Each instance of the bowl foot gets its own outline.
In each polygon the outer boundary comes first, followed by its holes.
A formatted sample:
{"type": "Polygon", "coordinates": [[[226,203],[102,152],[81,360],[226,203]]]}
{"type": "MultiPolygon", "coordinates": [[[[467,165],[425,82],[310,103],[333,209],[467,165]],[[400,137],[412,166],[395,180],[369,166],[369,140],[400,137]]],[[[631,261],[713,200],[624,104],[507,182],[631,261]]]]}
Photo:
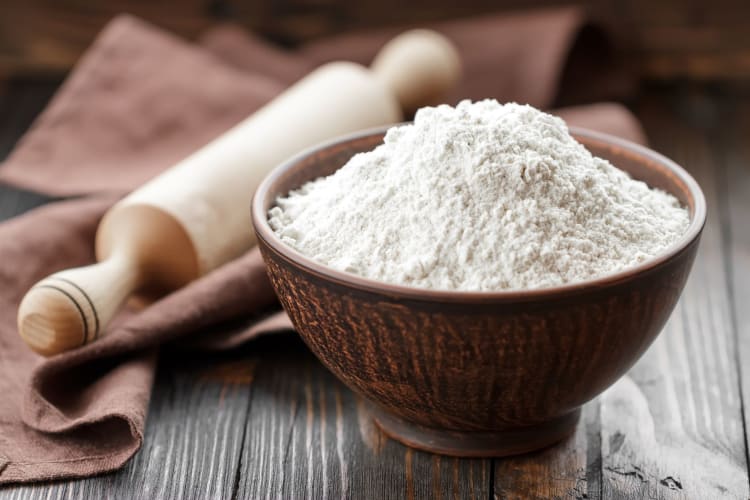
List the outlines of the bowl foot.
{"type": "Polygon", "coordinates": [[[580,416],[580,409],[550,421],[535,425],[490,432],[465,432],[431,428],[411,423],[372,405],[370,411],[376,423],[387,435],[408,446],[438,454],[465,457],[500,457],[531,452],[555,444],[574,432],[580,416]]]}

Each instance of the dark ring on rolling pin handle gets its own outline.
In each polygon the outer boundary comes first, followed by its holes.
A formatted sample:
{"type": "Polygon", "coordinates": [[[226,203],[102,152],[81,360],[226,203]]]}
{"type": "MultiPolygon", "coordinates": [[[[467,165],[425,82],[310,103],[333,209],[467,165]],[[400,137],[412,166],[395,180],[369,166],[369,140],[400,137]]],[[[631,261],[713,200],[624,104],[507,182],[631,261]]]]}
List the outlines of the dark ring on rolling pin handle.
{"type": "Polygon", "coordinates": [[[45,288],[52,289],[58,291],[63,294],[74,304],[80,315],[84,326],[84,334],[81,346],[85,345],[88,340],[88,323],[85,315],[82,309],[78,303],[71,294],[63,289],[51,284],[41,284],[34,287],[35,288],[45,288]]]}
{"type": "MultiPolygon", "coordinates": [[[[88,303],[91,309],[95,322],[95,327],[92,341],[93,340],[97,339],[99,335],[100,331],[100,323],[96,309],[93,302],[85,291],[79,286],[75,283],[65,278],[56,276],[50,276],[49,279],[53,279],[61,281],[68,284],[72,286],[80,292],[84,297],[88,303]]],[[[86,335],[86,336],[88,340],[88,335],[86,335]]]]}

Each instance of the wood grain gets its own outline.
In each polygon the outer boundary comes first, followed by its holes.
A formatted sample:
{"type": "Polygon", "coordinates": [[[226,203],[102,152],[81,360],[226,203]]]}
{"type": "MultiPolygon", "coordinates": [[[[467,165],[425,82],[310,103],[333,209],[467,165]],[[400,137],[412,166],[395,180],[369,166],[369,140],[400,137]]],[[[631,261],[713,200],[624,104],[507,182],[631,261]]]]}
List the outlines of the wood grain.
{"type": "Polygon", "coordinates": [[[511,500],[540,500],[558,498],[571,498],[595,500],[601,497],[600,471],[601,463],[599,435],[599,404],[596,400],[586,405],[574,435],[554,446],[538,452],[494,461],[494,493],[496,498],[511,500]]]}
{"type": "Polygon", "coordinates": [[[716,178],[716,163],[702,130],[687,125],[671,116],[661,100],[651,100],[640,112],[653,146],[690,170],[706,193],[709,216],[700,249],[688,284],[676,309],[662,334],[647,353],[629,373],[601,396],[603,496],[609,498],[748,498],[748,481],[742,423],[742,411],[737,370],[736,346],[729,305],[718,205],[720,196],[716,178]]]}
{"type": "Polygon", "coordinates": [[[321,366],[295,337],[291,336],[277,350],[264,352],[253,389],[250,417],[246,424],[237,498],[487,498],[489,494],[490,461],[449,458],[411,450],[383,435],[369,417],[365,404],[321,366]]]}
{"type": "Polygon", "coordinates": [[[734,101],[724,96],[723,103],[724,117],[732,126],[727,130],[719,131],[715,137],[716,147],[724,153],[722,225],[725,231],[725,241],[728,263],[729,290],[738,345],[736,356],[739,363],[740,383],[744,408],[744,420],[746,451],[750,448],[750,440],[747,432],[750,427],[750,410],[747,405],[750,404],[750,367],[747,362],[750,358],[750,310],[747,303],[750,298],[750,224],[747,219],[750,212],[750,145],[747,140],[750,135],[750,96],[745,96],[740,106],[736,106],[734,101]]]}

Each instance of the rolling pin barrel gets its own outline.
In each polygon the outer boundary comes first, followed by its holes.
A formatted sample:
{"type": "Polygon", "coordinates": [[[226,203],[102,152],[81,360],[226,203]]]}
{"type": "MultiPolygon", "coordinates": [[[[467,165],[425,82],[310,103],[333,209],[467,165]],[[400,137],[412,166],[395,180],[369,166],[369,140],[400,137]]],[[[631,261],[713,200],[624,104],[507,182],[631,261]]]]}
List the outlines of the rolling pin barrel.
{"type": "Polygon", "coordinates": [[[254,244],[249,217],[248,202],[261,180],[275,165],[304,148],[345,133],[401,121],[404,115],[426,105],[435,104],[457,80],[460,72],[458,56],[451,43],[439,34],[424,30],[415,30],[396,37],[381,50],[370,69],[351,63],[331,63],[318,68],[257,112],[226,133],[133,192],[110,209],[100,223],[96,238],[97,264],[59,272],[37,283],[26,295],[19,306],[18,325],[20,334],[32,349],[44,355],[51,355],[83,345],[96,339],[127,297],[136,292],[146,290],[164,292],[175,290],[246,251],[254,244]]]}

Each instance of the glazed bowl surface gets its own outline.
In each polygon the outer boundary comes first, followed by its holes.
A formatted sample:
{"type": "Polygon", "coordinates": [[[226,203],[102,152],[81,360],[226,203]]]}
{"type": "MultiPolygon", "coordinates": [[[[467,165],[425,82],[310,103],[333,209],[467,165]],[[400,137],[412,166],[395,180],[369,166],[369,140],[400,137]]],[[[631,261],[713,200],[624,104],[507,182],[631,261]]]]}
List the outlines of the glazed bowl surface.
{"type": "Polygon", "coordinates": [[[440,453],[463,456],[499,456],[525,452],[552,444],[574,431],[581,406],[611,385],[633,365],[660,332],[680,296],[694,260],[706,214],[705,198],[695,180],[674,162],[642,146],[600,133],[571,127],[571,133],[592,152],[653,187],[672,193],[690,210],[690,224],[684,235],[664,252],[638,266],[580,283],[541,289],[491,292],[464,292],[419,289],[384,283],[335,270],[306,257],[281,241],[270,227],[266,216],[276,199],[310,180],[333,173],[357,153],[371,150],[382,142],[385,129],[363,132],[330,142],[297,155],[271,172],[255,193],[252,208],[253,225],[273,287],[299,334],[322,363],[348,386],[370,402],[374,418],[385,432],[409,445],[440,453]]]}

